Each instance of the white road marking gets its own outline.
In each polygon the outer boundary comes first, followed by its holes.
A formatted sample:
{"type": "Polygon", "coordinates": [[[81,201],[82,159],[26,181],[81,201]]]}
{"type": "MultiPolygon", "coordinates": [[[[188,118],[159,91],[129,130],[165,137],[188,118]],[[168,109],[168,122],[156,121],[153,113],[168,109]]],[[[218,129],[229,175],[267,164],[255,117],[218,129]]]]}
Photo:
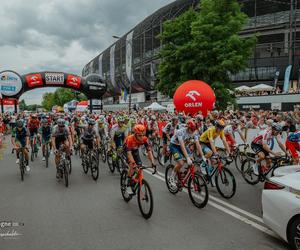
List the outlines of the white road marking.
{"type": "MultiPolygon", "coordinates": [[[[227,202],[223,201],[223,200],[218,198],[211,195],[209,195],[209,199],[210,198],[215,201],[222,204],[222,205],[227,206],[227,207],[240,213],[261,223],[263,223],[263,219],[259,217],[240,208],[234,205],[230,204],[227,202]]],[[[158,174],[164,178],[164,174],[158,171],[157,172],[158,174]]]]}
{"type": "MultiPolygon", "coordinates": [[[[208,204],[217,209],[220,210],[225,213],[255,228],[275,238],[281,239],[280,238],[280,237],[272,231],[266,227],[259,224],[243,216],[220,205],[210,200],[209,199],[208,204]]],[[[225,202],[221,200],[221,204],[246,215],[249,217],[259,221],[263,223],[262,219],[250,213],[232,205],[225,202]]],[[[164,182],[165,182],[165,178],[163,176],[162,178],[162,173],[156,174],[158,175],[152,175],[151,171],[145,170],[144,169],[145,172],[154,177],[164,182]]],[[[216,202],[217,201],[221,199],[215,198],[216,202]]],[[[184,189],[183,191],[186,193],[189,193],[184,189]]],[[[209,194],[209,198],[212,198],[211,194],[210,196],[209,194]]]]}

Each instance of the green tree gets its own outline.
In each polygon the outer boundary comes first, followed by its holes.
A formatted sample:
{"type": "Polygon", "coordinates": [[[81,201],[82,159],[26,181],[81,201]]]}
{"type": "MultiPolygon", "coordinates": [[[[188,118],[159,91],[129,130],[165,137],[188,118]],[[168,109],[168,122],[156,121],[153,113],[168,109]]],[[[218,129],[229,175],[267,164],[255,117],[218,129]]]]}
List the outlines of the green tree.
{"type": "Polygon", "coordinates": [[[26,104],[24,99],[22,99],[19,103],[19,107],[21,111],[27,110],[28,106],[26,104]]]}
{"type": "Polygon", "coordinates": [[[50,110],[54,105],[62,106],[66,103],[72,100],[77,99],[79,100],[77,101],[86,100],[86,97],[83,93],[79,94],[73,93],[75,92],[70,89],[63,88],[59,88],[53,93],[48,93],[48,92],[43,95],[42,105],[46,110],[50,110]]]}
{"type": "Polygon", "coordinates": [[[243,13],[237,0],[202,0],[200,4],[200,12],[191,9],[172,21],[169,21],[164,24],[164,30],[161,36],[164,46],[160,53],[161,61],[159,68],[159,82],[156,88],[163,93],[172,96],[178,86],[186,80],[195,79],[203,80],[212,86],[215,91],[217,98],[216,107],[224,109],[230,103],[234,103],[234,99],[230,95],[229,91],[232,87],[229,75],[238,73],[246,68],[256,42],[256,37],[244,38],[240,37],[239,33],[248,20],[247,16],[243,13]]]}

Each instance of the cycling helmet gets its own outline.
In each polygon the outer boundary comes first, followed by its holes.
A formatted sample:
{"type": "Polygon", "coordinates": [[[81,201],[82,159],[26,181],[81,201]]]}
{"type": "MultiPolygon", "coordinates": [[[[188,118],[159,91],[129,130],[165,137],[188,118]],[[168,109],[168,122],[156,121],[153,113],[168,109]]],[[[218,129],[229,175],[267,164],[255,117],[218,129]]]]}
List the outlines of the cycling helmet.
{"type": "Polygon", "coordinates": [[[31,117],[31,118],[36,119],[37,117],[37,115],[36,114],[32,114],[31,117]]]}
{"type": "Polygon", "coordinates": [[[154,115],[152,115],[151,118],[151,120],[155,121],[156,120],[156,116],[154,115]]]}
{"type": "Polygon", "coordinates": [[[128,115],[124,115],[123,118],[124,116],[124,120],[129,120],[129,119],[128,115]]]}
{"type": "Polygon", "coordinates": [[[123,116],[119,116],[117,119],[117,122],[124,122],[125,120],[123,116]]]}
{"type": "Polygon", "coordinates": [[[105,119],[102,115],[100,118],[99,116],[98,123],[104,123],[105,121],[105,119]]]}
{"type": "Polygon", "coordinates": [[[195,118],[196,122],[200,122],[203,121],[203,116],[201,115],[197,115],[195,118]]]}
{"type": "Polygon", "coordinates": [[[60,127],[64,127],[65,125],[65,120],[61,118],[60,117],[57,121],[57,125],[60,127]]]}
{"type": "Polygon", "coordinates": [[[215,125],[218,129],[219,128],[223,129],[225,126],[225,122],[222,120],[217,120],[216,122],[215,120],[215,125]]]}
{"type": "Polygon", "coordinates": [[[189,120],[187,123],[187,128],[192,129],[190,130],[195,131],[197,127],[194,121],[193,120],[189,120]]]}
{"type": "Polygon", "coordinates": [[[133,132],[137,135],[144,135],[145,133],[145,131],[146,129],[144,125],[138,124],[139,125],[135,125],[133,130],[135,131],[133,132]]]}
{"type": "Polygon", "coordinates": [[[281,125],[277,123],[273,123],[272,126],[272,130],[280,132],[282,131],[282,126],[281,125]]]}
{"type": "Polygon", "coordinates": [[[93,119],[89,119],[88,121],[88,125],[95,125],[95,120],[93,119]]]}
{"type": "Polygon", "coordinates": [[[24,126],[24,124],[23,120],[18,120],[16,123],[18,128],[20,128],[24,126]]]}
{"type": "Polygon", "coordinates": [[[41,120],[41,124],[43,125],[48,124],[48,120],[45,118],[41,120]]]}

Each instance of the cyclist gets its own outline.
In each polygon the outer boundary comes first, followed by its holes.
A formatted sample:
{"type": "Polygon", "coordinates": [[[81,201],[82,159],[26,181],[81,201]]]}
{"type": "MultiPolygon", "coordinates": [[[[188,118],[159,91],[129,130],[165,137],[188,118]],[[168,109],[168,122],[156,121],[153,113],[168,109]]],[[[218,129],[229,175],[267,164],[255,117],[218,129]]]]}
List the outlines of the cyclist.
{"type": "MultiPolygon", "coordinates": [[[[40,125],[40,121],[38,119],[36,114],[32,114],[27,124],[27,126],[29,130],[30,136],[30,140],[33,140],[34,136],[37,136],[38,132],[38,129],[40,125]]],[[[32,146],[34,146],[36,151],[38,150],[38,147],[34,145],[32,143],[32,146]]]]}
{"type": "Polygon", "coordinates": [[[117,149],[123,146],[123,143],[125,138],[125,134],[126,128],[124,125],[124,118],[123,116],[119,116],[117,119],[117,123],[113,125],[110,132],[111,136],[111,144],[113,149],[117,149]]]}
{"type": "Polygon", "coordinates": [[[158,124],[156,120],[156,116],[155,115],[151,115],[150,119],[147,120],[147,128],[146,135],[150,140],[156,136],[157,134],[158,128],[158,124]]]}
{"type": "Polygon", "coordinates": [[[177,130],[179,128],[178,123],[178,118],[177,116],[173,116],[170,122],[164,127],[163,127],[162,131],[163,147],[163,162],[165,163],[166,158],[167,150],[168,141],[170,141],[172,136],[174,135],[176,129],[177,130]]]}
{"type": "MultiPolygon", "coordinates": [[[[148,153],[148,158],[151,163],[153,168],[157,168],[156,167],[155,163],[150,144],[148,139],[145,135],[146,129],[144,125],[138,124],[133,128],[134,133],[133,134],[126,137],[123,148],[126,153],[128,165],[129,165],[129,169],[128,174],[129,180],[130,182],[132,176],[134,172],[134,167],[138,165],[142,165],[142,162],[139,153],[139,147],[143,146],[147,149],[148,153]]],[[[129,181],[128,185],[129,187],[131,184],[129,181]]]]}
{"type": "Polygon", "coordinates": [[[282,142],[281,143],[281,138],[280,134],[282,130],[282,127],[278,124],[273,122],[272,127],[259,132],[257,136],[253,139],[251,143],[251,147],[255,154],[257,154],[259,158],[258,159],[254,165],[252,166],[254,174],[258,175],[258,167],[264,159],[265,161],[266,159],[266,167],[262,169],[263,172],[267,171],[270,166],[271,162],[271,160],[267,158],[265,158],[271,154],[275,156],[279,156],[282,154],[279,152],[275,152],[273,151],[274,143],[274,138],[275,138],[280,148],[286,153],[286,149],[282,142]]]}
{"type": "Polygon", "coordinates": [[[246,139],[242,132],[239,128],[239,121],[237,119],[233,119],[230,125],[225,126],[224,131],[225,137],[227,142],[232,152],[232,149],[236,146],[236,142],[234,137],[234,133],[237,132],[240,136],[240,137],[245,144],[246,144],[246,139]]]}
{"type": "Polygon", "coordinates": [[[42,126],[40,127],[38,132],[39,136],[42,146],[42,150],[43,156],[42,160],[45,161],[45,147],[50,141],[52,132],[52,128],[49,123],[48,120],[49,119],[44,118],[41,120],[41,124],[42,126]]]}
{"type": "Polygon", "coordinates": [[[55,156],[55,162],[57,171],[56,176],[56,178],[60,179],[60,172],[58,169],[60,161],[60,154],[57,152],[60,150],[60,146],[63,145],[63,150],[68,154],[66,155],[70,156],[72,145],[72,139],[69,132],[67,127],[65,125],[65,120],[61,118],[57,120],[57,125],[53,128],[52,137],[52,146],[54,150],[55,156]]]}
{"type": "Polygon", "coordinates": [[[211,158],[213,154],[218,156],[217,149],[214,142],[217,137],[220,137],[228,155],[230,154],[230,150],[228,144],[226,140],[224,131],[225,125],[224,121],[222,120],[217,120],[214,122],[214,126],[209,127],[200,137],[200,141],[203,151],[204,154],[207,159],[211,158]]]}
{"type": "MultiPolygon", "coordinates": [[[[29,162],[29,155],[28,151],[29,145],[29,131],[25,128],[24,123],[22,120],[18,120],[16,123],[17,126],[12,130],[11,142],[15,150],[16,149],[18,153],[18,151],[20,147],[25,148],[27,149],[23,149],[23,152],[25,157],[26,165],[26,171],[28,172],[30,171],[29,162]]],[[[19,164],[19,155],[17,152],[17,159],[16,163],[19,164]]]]}
{"type": "Polygon", "coordinates": [[[89,118],[87,126],[83,129],[83,131],[81,139],[81,149],[82,155],[85,151],[87,146],[91,151],[94,147],[94,141],[96,144],[97,149],[99,146],[99,135],[97,129],[94,127],[96,123],[95,120],[89,118]]]}
{"type": "Polygon", "coordinates": [[[180,171],[184,164],[184,159],[186,159],[188,165],[192,165],[191,153],[189,148],[187,146],[190,140],[194,140],[195,143],[197,148],[198,154],[203,158],[202,150],[201,146],[199,142],[199,136],[197,132],[197,127],[194,121],[193,120],[189,120],[186,125],[186,127],[184,127],[178,130],[176,130],[170,141],[170,151],[172,154],[176,163],[175,167],[172,172],[171,176],[169,180],[171,184],[176,186],[176,182],[175,177],[177,173],[180,173],[180,171]]]}
{"type": "Polygon", "coordinates": [[[105,117],[104,116],[100,116],[98,120],[97,119],[98,130],[101,141],[105,140],[104,139],[104,138],[108,138],[108,126],[105,120],[105,117]]]}

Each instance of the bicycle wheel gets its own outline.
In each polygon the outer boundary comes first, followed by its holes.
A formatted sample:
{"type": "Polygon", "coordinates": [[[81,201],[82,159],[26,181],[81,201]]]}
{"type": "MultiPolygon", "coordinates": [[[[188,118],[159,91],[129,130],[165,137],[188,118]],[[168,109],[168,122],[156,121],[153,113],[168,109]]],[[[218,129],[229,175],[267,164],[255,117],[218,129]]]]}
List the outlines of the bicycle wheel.
{"type": "Polygon", "coordinates": [[[115,167],[113,163],[112,154],[111,152],[108,152],[107,157],[107,162],[109,169],[111,173],[114,173],[115,169],[115,167]]]}
{"type": "Polygon", "coordinates": [[[157,156],[158,163],[162,166],[164,165],[163,158],[163,146],[159,146],[157,156]]]}
{"type": "Polygon", "coordinates": [[[46,168],[48,168],[49,160],[49,148],[48,144],[46,144],[45,153],[46,168]]]}
{"type": "Polygon", "coordinates": [[[236,183],[234,175],[232,174],[230,170],[226,168],[222,168],[221,172],[217,170],[216,172],[215,179],[216,186],[219,193],[223,198],[229,199],[233,197],[236,191],[236,183]]]}
{"type": "Polygon", "coordinates": [[[65,186],[68,187],[69,185],[69,172],[67,168],[66,164],[64,161],[63,171],[65,186]]]}
{"type": "Polygon", "coordinates": [[[21,179],[23,182],[24,178],[24,167],[25,169],[24,162],[23,153],[20,153],[19,156],[19,164],[21,176],[21,179]]]}
{"type": "Polygon", "coordinates": [[[86,155],[87,154],[83,155],[82,160],[82,165],[84,173],[87,174],[88,170],[88,163],[89,165],[88,160],[86,155]]]}
{"type": "Polygon", "coordinates": [[[100,152],[101,158],[104,163],[106,162],[107,154],[106,156],[106,151],[104,147],[105,146],[102,146],[100,152]]]}
{"type": "Polygon", "coordinates": [[[132,196],[128,194],[127,189],[127,179],[128,179],[127,175],[127,171],[125,170],[124,170],[121,175],[120,182],[121,193],[123,198],[125,202],[129,202],[132,198],[132,196]]]}
{"type": "Polygon", "coordinates": [[[241,173],[242,173],[241,166],[243,162],[243,159],[241,153],[236,153],[238,154],[234,157],[234,161],[236,169],[241,173]]]}
{"type": "Polygon", "coordinates": [[[34,149],[32,143],[31,146],[31,161],[34,161],[34,149]]]}
{"type": "MultiPolygon", "coordinates": [[[[165,181],[168,189],[170,193],[174,194],[178,193],[179,190],[178,185],[174,185],[171,183],[170,182],[170,177],[172,173],[172,172],[175,167],[175,166],[171,164],[167,166],[165,172],[165,181]]],[[[175,176],[176,180],[177,180],[177,175],[175,176]]]]}
{"type": "Polygon", "coordinates": [[[97,181],[96,180],[98,179],[99,175],[99,162],[96,158],[95,156],[92,156],[91,171],[91,173],[93,180],[97,181]]]}
{"type": "Polygon", "coordinates": [[[68,165],[69,175],[71,174],[72,170],[72,163],[71,156],[69,156],[67,160],[68,161],[68,165]]]}
{"type": "Polygon", "coordinates": [[[255,159],[252,159],[250,158],[246,160],[242,163],[241,169],[243,177],[248,184],[255,185],[260,181],[259,175],[256,175],[253,170],[252,165],[254,165],[256,163],[255,159]]]}
{"type": "Polygon", "coordinates": [[[146,180],[143,179],[142,181],[142,185],[138,187],[138,191],[137,189],[138,194],[137,196],[139,208],[142,215],[145,219],[149,219],[151,216],[153,212],[153,198],[151,189],[149,185],[146,180]]]}
{"type": "Polygon", "coordinates": [[[191,200],[194,205],[198,208],[204,208],[206,205],[208,201],[208,195],[209,197],[208,190],[206,183],[204,179],[201,175],[196,173],[194,177],[195,178],[190,177],[188,181],[188,193],[191,200]]]}

